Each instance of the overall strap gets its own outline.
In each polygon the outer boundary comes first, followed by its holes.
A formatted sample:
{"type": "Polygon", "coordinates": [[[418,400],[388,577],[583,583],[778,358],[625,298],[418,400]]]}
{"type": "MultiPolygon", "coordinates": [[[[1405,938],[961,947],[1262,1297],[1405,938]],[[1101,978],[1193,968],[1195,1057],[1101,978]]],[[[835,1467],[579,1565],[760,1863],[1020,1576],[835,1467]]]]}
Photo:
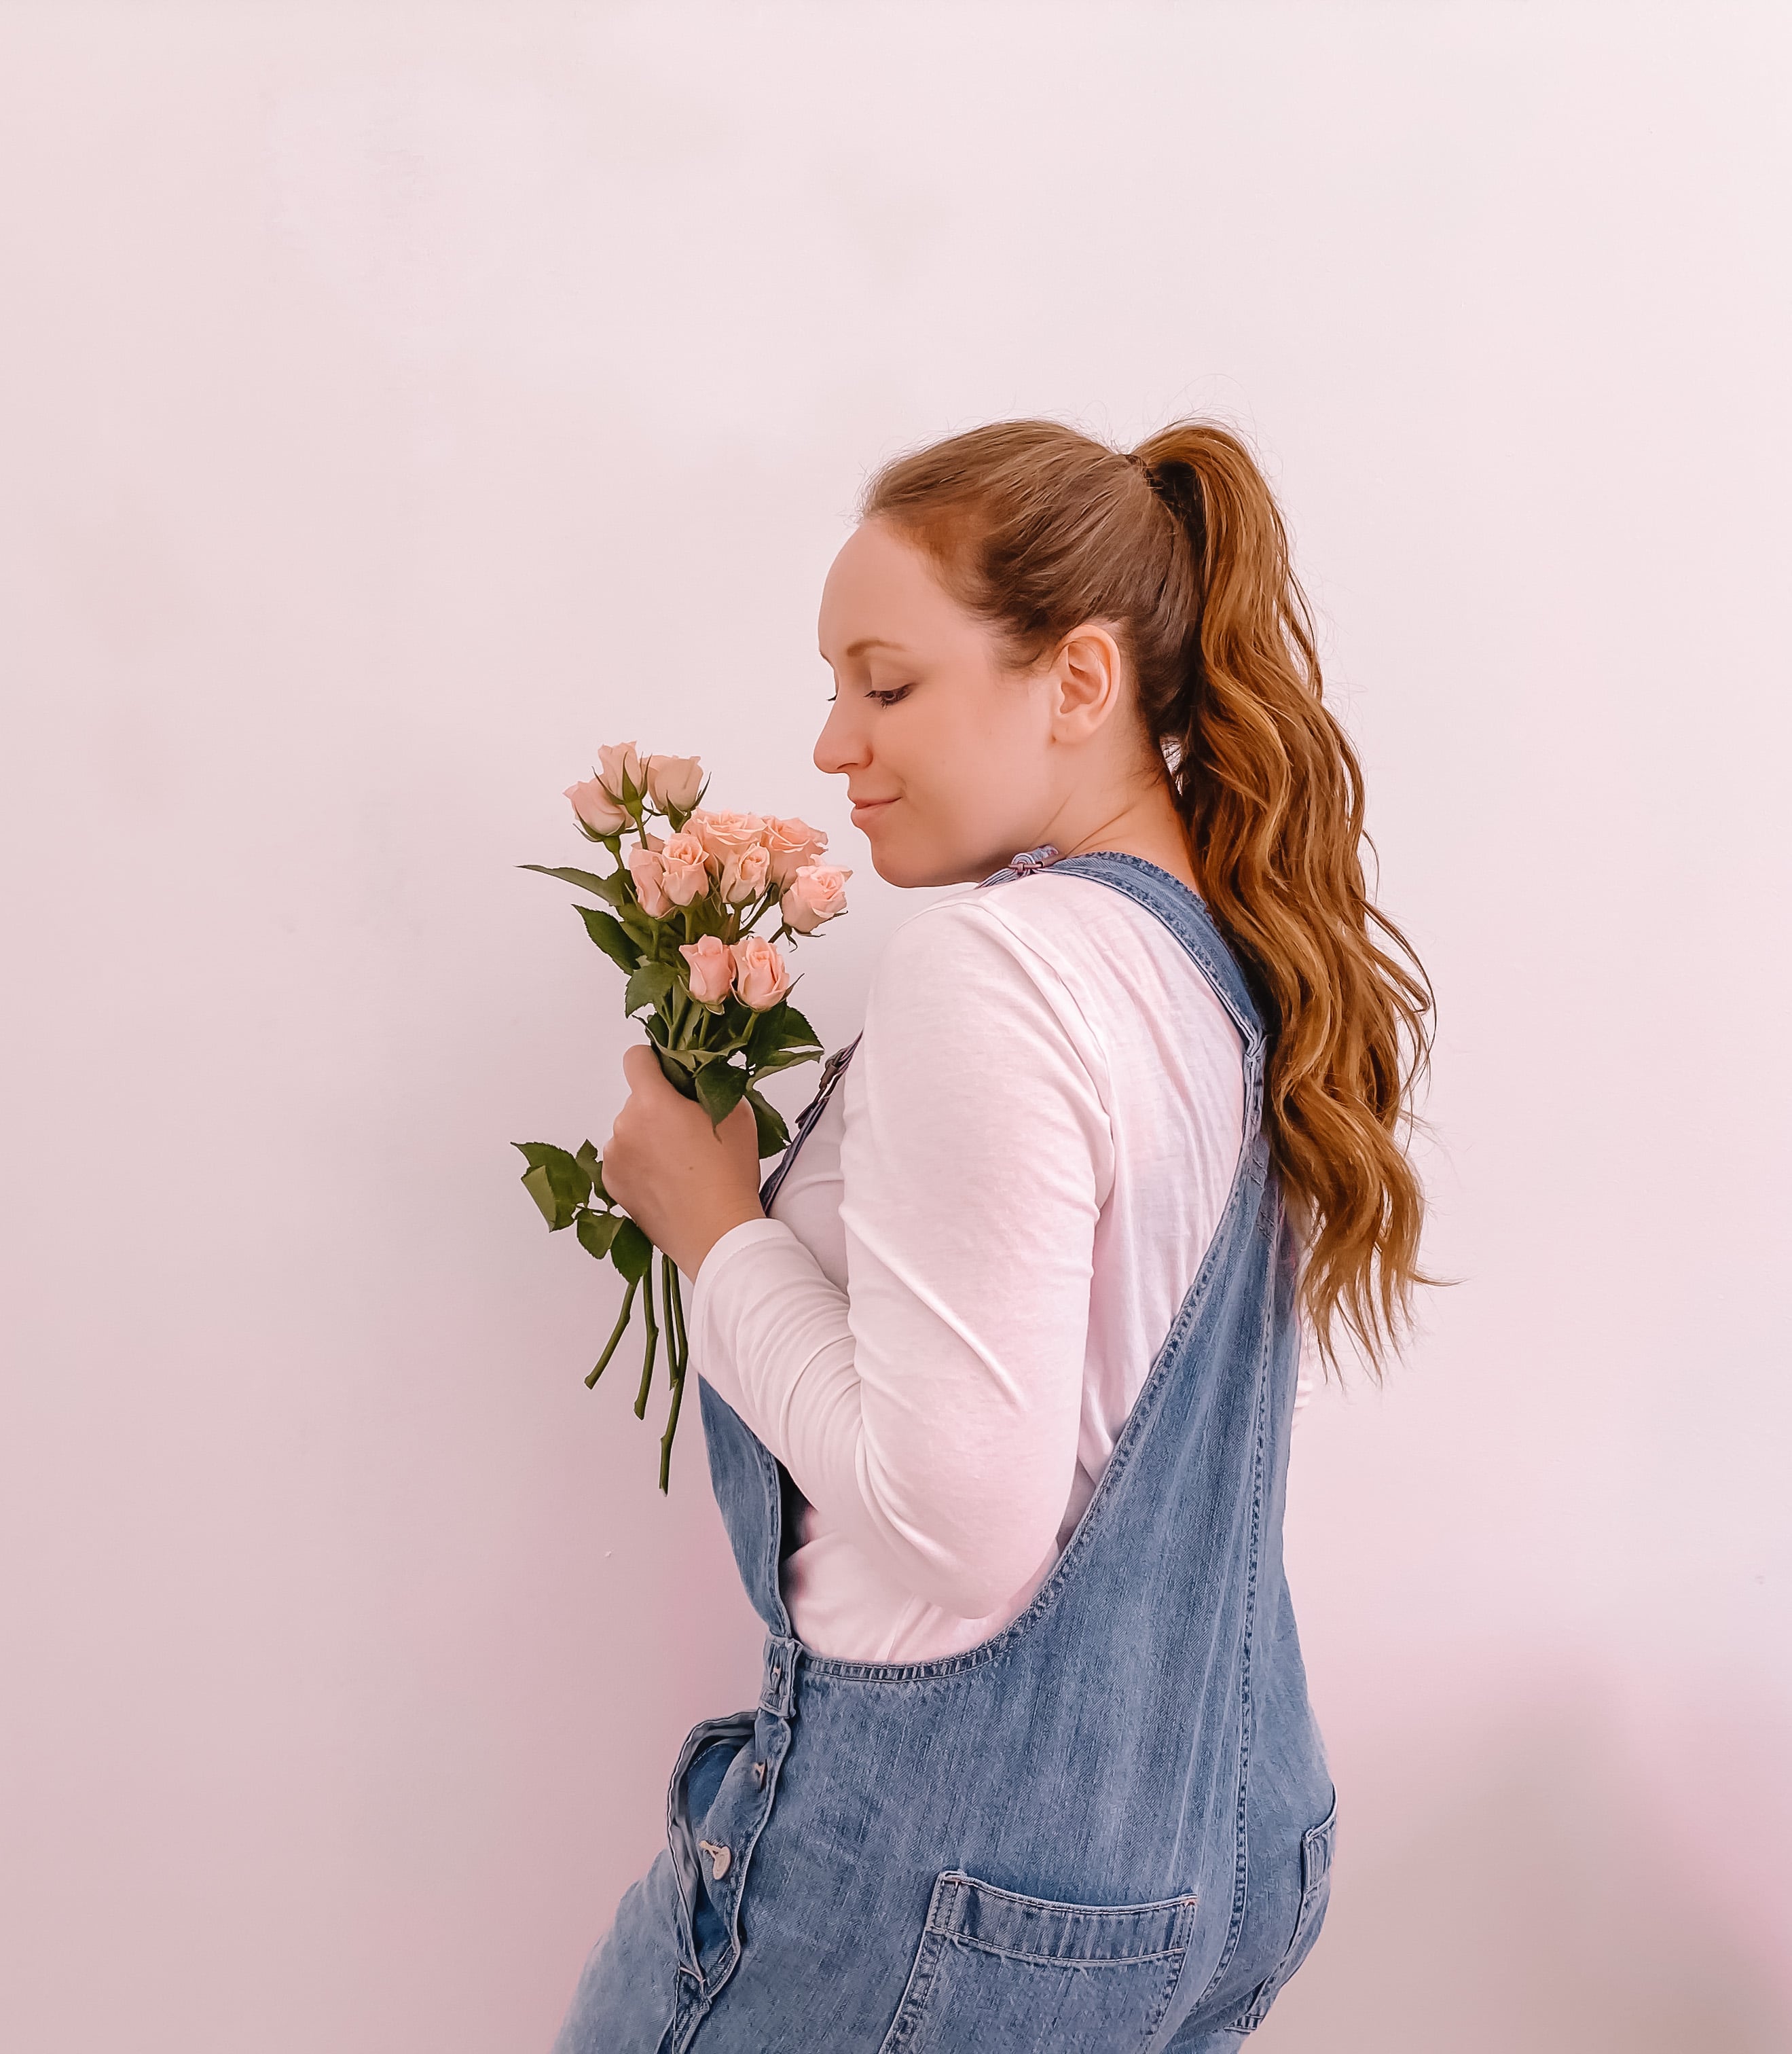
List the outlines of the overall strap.
{"type": "MultiPolygon", "coordinates": [[[[1196,963],[1243,1039],[1247,1086],[1243,1144],[1248,1151],[1260,1127],[1267,1036],[1262,1016],[1236,959],[1200,895],[1178,879],[1144,859],[1120,852],[1099,852],[1066,858],[1050,844],[1014,856],[1008,864],[981,880],[977,889],[1047,871],[1087,876],[1117,890],[1156,915],[1171,931],[1196,963]]],[[[804,1141],[827,1103],[861,1038],[858,1037],[827,1057],[815,1095],[801,1112],[783,1157],[760,1186],[760,1204],[768,1210],[804,1141]]]]}
{"type": "Polygon", "coordinates": [[[796,1127],[779,1163],[764,1181],[760,1191],[760,1203],[767,1212],[800,1150],[835,1089],[861,1037],[855,1036],[853,1041],[827,1057],[815,1094],[798,1116],[796,1127]]]}

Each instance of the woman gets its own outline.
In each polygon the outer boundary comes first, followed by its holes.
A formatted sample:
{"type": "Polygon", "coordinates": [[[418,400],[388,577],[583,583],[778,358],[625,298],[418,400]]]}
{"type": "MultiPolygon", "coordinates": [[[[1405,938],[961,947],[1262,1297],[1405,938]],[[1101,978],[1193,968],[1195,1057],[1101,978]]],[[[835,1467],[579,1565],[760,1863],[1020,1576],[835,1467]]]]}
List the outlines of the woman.
{"type": "Polygon", "coordinates": [[[1283,1497],[1303,1324],[1326,1354],[1343,1327],[1377,1360],[1397,1336],[1415,1284],[1423,1198],[1401,1145],[1408,1090],[1425,1053],[1428,988],[1363,886],[1361,781],[1350,744],[1322,702],[1313,640],[1274,500],[1243,446],[1216,427],[1181,423],[1123,456],[1061,426],[1020,421],[961,435],[886,469],[826,582],[819,636],[837,690],[814,760],[843,777],[879,875],[900,886],[970,885],[902,926],[878,968],[860,1040],[835,1058],[780,1166],[760,1190],[752,1119],[738,1111],[716,1133],[639,1048],[624,1062],[631,1093],[603,1152],[607,1187],[693,1281],[692,1343],[716,1491],[749,1593],[768,1627],[758,1706],[692,1733],[671,1782],[668,1843],[588,1961],[559,2044],[562,2054],[768,2054],[768,2050],[1215,2050],[1237,2046],[1311,1946],[1326,1905],[1334,1797],[1308,1699],[1280,1559],[1283,1497]]]}

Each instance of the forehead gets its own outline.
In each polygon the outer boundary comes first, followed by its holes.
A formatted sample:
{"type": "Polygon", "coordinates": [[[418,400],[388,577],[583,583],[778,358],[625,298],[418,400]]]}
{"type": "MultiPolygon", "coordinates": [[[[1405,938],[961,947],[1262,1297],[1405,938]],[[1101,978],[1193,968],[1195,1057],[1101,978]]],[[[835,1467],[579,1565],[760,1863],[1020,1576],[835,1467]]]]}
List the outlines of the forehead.
{"type": "Polygon", "coordinates": [[[819,611],[819,635],[823,655],[832,663],[845,659],[854,645],[865,639],[878,639],[906,646],[975,628],[975,624],[941,584],[924,553],[886,522],[874,518],[862,523],[839,551],[825,581],[819,611]]]}

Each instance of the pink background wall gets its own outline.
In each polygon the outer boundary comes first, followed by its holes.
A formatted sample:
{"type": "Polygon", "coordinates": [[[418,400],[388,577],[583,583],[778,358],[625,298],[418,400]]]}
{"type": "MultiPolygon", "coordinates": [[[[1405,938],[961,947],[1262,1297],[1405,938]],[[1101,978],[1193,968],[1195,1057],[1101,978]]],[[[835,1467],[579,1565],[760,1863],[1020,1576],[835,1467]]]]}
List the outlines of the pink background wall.
{"type": "Polygon", "coordinates": [[[860,867],[847,928],[808,954],[811,1009],[831,1044],[855,1026],[867,965],[904,909],[808,761],[826,680],[812,653],[818,586],[865,466],[906,443],[1021,411],[1064,413],[1128,439],[1181,409],[1240,421],[1261,442],[1325,624],[1330,675],[1366,763],[1389,904],[1425,952],[1443,1003],[1435,1088],[1436,1260],[1457,1287],[1385,1396],[1330,1397],[1302,1430],[1292,1488],[1291,1570],[1342,1796],[1338,1890],[1323,1944],[1257,2043],[1272,2054],[1782,2049],[1792,2042],[1786,1248],[1787,83],[1785,8],[1518,6],[217,6],[52,2],[0,12],[0,580],[10,1395],[0,1449],[5,1522],[0,2038],[35,2054],[437,2054],[545,2047],[590,1940],[657,1843],[663,1781],[687,1723],[745,1701],[757,1633],[730,1569],[692,1422],[663,1504],[627,1379],[580,1382],[614,1301],[516,1187],[513,1137],[601,1137],[615,1102],[616,993],[564,895],[513,866],[577,859],[559,794],[603,739],[702,750],[724,801],[796,810],[860,867]]]}

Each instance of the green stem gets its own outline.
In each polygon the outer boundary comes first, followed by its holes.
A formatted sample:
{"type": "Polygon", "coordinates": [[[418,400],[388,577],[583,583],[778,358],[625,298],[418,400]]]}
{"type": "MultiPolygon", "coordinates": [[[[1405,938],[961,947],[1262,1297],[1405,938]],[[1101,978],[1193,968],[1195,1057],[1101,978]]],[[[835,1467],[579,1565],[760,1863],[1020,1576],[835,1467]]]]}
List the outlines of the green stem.
{"type": "Polygon", "coordinates": [[[668,1493],[671,1448],[677,1427],[685,1378],[681,1371],[673,1380],[670,1406],[666,1426],[661,1441],[661,1454],[659,1474],[659,1487],[663,1495],[668,1493]]]}
{"type": "Polygon", "coordinates": [[[607,1367],[629,1324],[639,1281],[635,1280],[629,1284],[615,1328],[597,1363],[585,1379],[588,1387],[593,1387],[607,1367]]]}
{"type": "Polygon", "coordinates": [[[671,1399],[666,1428],[662,1438],[659,1486],[663,1494],[668,1491],[670,1454],[678,1424],[689,1357],[688,1339],[685,1325],[681,1280],[675,1265],[669,1257],[665,1259],[662,1281],[671,1383],[671,1399]]]}
{"type": "Polygon", "coordinates": [[[674,1267],[670,1257],[662,1253],[659,1258],[662,1322],[666,1340],[667,1363],[669,1373],[675,1377],[679,1369],[678,1339],[678,1328],[673,1310],[672,1281],[674,1267]]]}
{"type": "Polygon", "coordinates": [[[654,1312],[654,1297],[650,1261],[646,1290],[643,1302],[646,1328],[646,1347],[642,1379],[634,1410],[638,1419],[644,1418],[657,1348],[658,1329],[654,1312]]]}
{"type": "Polygon", "coordinates": [[[668,1261],[668,1269],[670,1286],[670,1301],[677,1331],[678,1372],[682,1380],[689,1358],[688,1339],[685,1323],[681,1278],[675,1265],[668,1261]]]}

